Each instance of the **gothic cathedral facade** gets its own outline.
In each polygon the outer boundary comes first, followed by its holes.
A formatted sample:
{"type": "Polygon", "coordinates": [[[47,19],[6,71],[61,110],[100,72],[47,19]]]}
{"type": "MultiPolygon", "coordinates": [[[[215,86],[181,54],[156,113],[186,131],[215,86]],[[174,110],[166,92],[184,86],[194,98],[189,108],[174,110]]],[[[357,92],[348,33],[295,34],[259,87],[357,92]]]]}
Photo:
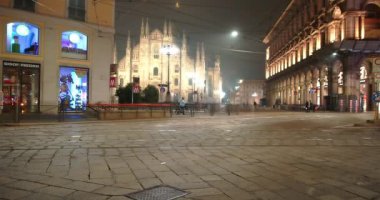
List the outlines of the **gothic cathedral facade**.
{"type": "Polygon", "coordinates": [[[132,82],[135,77],[139,78],[141,88],[143,89],[149,85],[156,86],[160,93],[159,101],[162,102],[166,101],[167,90],[169,89],[172,102],[177,102],[183,97],[187,102],[200,103],[220,103],[221,99],[222,83],[220,68],[220,59],[217,55],[213,67],[207,67],[205,49],[203,43],[197,43],[195,59],[191,58],[189,54],[188,46],[185,34],[183,32],[181,47],[177,43],[178,39],[174,36],[172,28],[172,23],[165,21],[163,31],[156,29],[151,32],[148,19],[142,21],[139,41],[136,45],[132,45],[130,35],[128,35],[124,59],[119,61],[117,74],[120,87],[132,82]],[[163,48],[168,45],[178,47],[178,53],[165,54],[161,52],[163,48]]]}

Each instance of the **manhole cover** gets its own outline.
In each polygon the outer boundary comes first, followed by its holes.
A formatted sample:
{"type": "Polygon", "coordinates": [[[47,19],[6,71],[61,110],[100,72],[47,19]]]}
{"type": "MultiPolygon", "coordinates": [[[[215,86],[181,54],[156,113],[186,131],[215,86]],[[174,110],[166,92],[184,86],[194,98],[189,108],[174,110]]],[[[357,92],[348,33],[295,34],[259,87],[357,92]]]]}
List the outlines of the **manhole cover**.
{"type": "Polygon", "coordinates": [[[126,196],[133,199],[138,200],[171,200],[187,195],[188,193],[176,188],[169,186],[157,186],[150,188],[140,191],[128,194],[126,196]]]}

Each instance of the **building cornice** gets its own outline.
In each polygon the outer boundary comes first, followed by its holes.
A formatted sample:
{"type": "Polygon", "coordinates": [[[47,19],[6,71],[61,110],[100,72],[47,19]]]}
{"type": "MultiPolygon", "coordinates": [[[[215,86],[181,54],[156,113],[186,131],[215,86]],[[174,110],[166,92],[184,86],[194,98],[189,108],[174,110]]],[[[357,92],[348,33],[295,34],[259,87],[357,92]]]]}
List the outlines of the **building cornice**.
{"type": "Polygon", "coordinates": [[[292,0],[287,7],[283,12],[279,18],[276,22],[272,27],[268,34],[265,36],[263,41],[266,45],[269,41],[269,38],[274,30],[276,29],[278,25],[287,14],[293,5],[295,1],[296,0],[292,0]]]}

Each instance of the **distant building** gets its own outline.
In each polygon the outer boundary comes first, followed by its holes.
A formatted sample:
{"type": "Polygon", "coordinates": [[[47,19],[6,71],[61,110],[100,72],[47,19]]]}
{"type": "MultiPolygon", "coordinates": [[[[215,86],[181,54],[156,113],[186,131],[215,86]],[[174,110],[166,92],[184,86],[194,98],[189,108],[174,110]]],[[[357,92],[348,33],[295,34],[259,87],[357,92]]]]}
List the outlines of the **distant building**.
{"type": "Polygon", "coordinates": [[[233,99],[231,103],[236,104],[254,105],[255,101],[258,106],[260,104],[260,100],[264,98],[265,96],[265,80],[241,80],[241,83],[239,83],[239,87],[235,89],[237,90],[232,95],[233,99]]]}
{"type": "Polygon", "coordinates": [[[16,104],[20,103],[22,112],[57,112],[57,104],[62,103],[67,111],[84,111],[88,103],[95,102],[108,102],[110,94],[109,83],[109,67],[112,62],[112,53],[114,37],[114,0],[100,1],[67,0],[61,1],[4,0],[0,0],[0,75],[1,79],[0,86],[4,94],[4,112],[10,112],[16,104]]]}
{"type": "Polygon", "coordinates": [[[356,112],[370,110],[375,107],[375,103],[371,98],[372,92],[380,90],[380,0],[346,0],[342,1],[330,0],[292,0],[286,9],[266,36],[263,42],[267,45],[266,56],[267,97],[270,104],[281,103],[304,105],[307,100],[331,110],[356,112]]]}
{"type": "Polygon", "coordinates": [[[121,87],[133,81],[134,77],[138,77],[140,81],[140,85],[143,89],[148,85],[156,86],[160,91],[160,103],[166,100],[167,85],[169,79],[171,98],[172,101],[177,102],[180,98],[184,97],[187,102],[220,102],[221,88],[222,81],[220,73],[220,60],[217,55],[214,66],[206,67],[206,55],[203,43],[198,43],[196,53],[196,58],[194,59],[189,56],[187,40],[184,33],[182,37],[182,45],[177,44],[178,38],[175,37],[172,28],[172,23],[165,21],[162,31],[158,29],[150,31],[148,19],[142,21],[139,40],[137,45],[132,45],[130,35],[127,39],[126,44],[125,56],[120,60],[118,68],[118,80],[121,87]],[[169,56],[161,53],[161,49],[168,45],[179,47],[179,52],[169,56]]]}

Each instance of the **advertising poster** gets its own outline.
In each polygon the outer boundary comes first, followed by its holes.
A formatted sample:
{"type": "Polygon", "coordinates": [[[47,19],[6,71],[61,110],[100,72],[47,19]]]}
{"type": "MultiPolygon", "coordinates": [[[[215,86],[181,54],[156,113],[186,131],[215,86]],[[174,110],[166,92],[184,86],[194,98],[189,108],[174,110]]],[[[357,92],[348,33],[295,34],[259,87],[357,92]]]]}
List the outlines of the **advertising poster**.
{"type": "Polygon", "coordinates": [[[88,101],[88,78],[89,70],[85,68],[67,67],[60,67],[59,90],[59,102],[62,110],[67,111],[72,111],[76,112],[85,111],[88,101]]]}

